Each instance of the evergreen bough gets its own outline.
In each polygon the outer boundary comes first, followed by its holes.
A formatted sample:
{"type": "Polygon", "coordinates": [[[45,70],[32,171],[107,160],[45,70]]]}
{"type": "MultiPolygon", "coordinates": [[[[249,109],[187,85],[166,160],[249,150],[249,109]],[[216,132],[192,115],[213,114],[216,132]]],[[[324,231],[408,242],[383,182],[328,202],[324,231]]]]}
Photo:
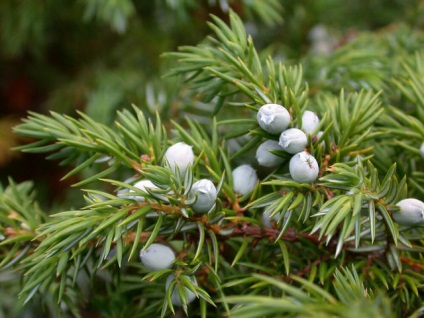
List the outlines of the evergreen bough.
{"type": "MultiPolygon", "coordinates": [[[[424,234],[421,226],[400,226],[392,216],[400,211],[396,203],[406,198],[424,199],[424,160],[419,153],[424,137],[424,36],[405,27],[391,33],[365,35],[336,50],[329,56],[308,56],[298,65],[283,64],[258,52],[238,15],[231,11],[228,24],[213,15],[209,25],[214,34],[198,45],[181,47],[179,52],[165,54],[176,66],[166,75],[184,81],[183,87],[191,88],[190,97],[206,104],[211,117],[201,123],[188,114],[186,120],[162,123],[160,114],[150,118],[138,106],[118,112],[113,127],[105,125],[82,113],[76,118],[52,112],[48,115],[32,113],[15,128],[15,133],[35,140],[18,150],[33,153],[49,153],[48,158],[73,167],[63,178],[79,175],[81,179],[72,186],[80,189],[86,204],[71,210],[48,215],[38,207],[32,182],[15,183],[12,179],[0,192],[1,271],[12,271],[22,278],[21,301],[28,302],[37,297],[55,314],[81,316],[80,309],[92,289],[113,305],[116,300],[115,313],[144,317],[164,316],[181,311],[192,317],[357,317],[418,317],[424,310],[422,294],[424,275],[424,234]],[[292,154],[277,150],[270,151],[283,159],[277,167],[260,167],[255,160],[256,149],[266,140],[278,140],[278,136],[262,130],[256,119],[258,109],[265,104],[282,104],[291,114],[290,128],[301,128],[303,111],[310,110],[319,116],[318,134],[309,134],[305,151],[316,158],[319,168],[318,179],[311,183],[299,183],[290,178],[289,165],[292,154]],[[150,272],[139,262],[139,254],[154,243],[165,244],[175,252],[176,258],[170,268],[150,272]],[[190,188],[200,179],[212,180],[218,194],[215,204],[207,213],[197,213],[191,208],[198,198],[190,188]],[[243,163],[253,165],[260,179],[252,193],[241,195],[233,190],[232,170],[243,163]],[[194,163],[184,171],[171,168],[163,154],[179,141],[191,146],[195,156],[194,163]],[[148,179],[155,187],[137,188],[134,183],[148,179]],[[400,39],[413,35],[415,41],[406,45],[400,39]],[[271,219],[265,226],[262,222],[263,212],[271,219]],[[132,196],[118,195],[130,191],[132,196]]],[[[113,316],[115,312],[109,308],[103,314],[113,316]]]]}

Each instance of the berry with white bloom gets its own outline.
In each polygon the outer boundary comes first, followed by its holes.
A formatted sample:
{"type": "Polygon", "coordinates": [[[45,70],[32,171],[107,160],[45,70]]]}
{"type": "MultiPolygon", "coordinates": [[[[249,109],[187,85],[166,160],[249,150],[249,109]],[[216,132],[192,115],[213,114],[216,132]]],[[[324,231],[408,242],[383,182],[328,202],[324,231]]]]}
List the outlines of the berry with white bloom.
{"type": "Polygon", "coordinates": [[[140,250],[140,259],[143,264],[147,269],[151,271],[162,270],[170,268],[176,257],[174,251],[169,247],[163,244],[153,243],[145,250],[140,250]]]}
{"type": "MultiPolygon", "coordinates": [[[[171,300],[172,304],[177,306],[181,306],[182,304],[181,298],[178,292],[177,282],[177,284],[173,285],[171,293],[171,300]]],[[[196,297],[196,295],[190,290],[186,287],[185,286],[184,290],[186,298],[186,303],[188,304],[192,302],[196,297]]],[[[171,274],[167,277],[166,281],[165,286],[166,284],[166,290],[168,290],[172,282],[175,278],[176,277],[172,274],[171,274]]],[[[188,278],[193,284],[197,286],[197,282],[196,278],[192,276],[193,277],[188,277],[188,278]]]]}
{"type": "MultiPolygon", "coordinates": [[[[145,180],[141,180],[134,184],[134,186],[142,191],[147,192],[147,189],[158,189],[158,187],[153,184],[150,180],[144,179],[145,180]]],[[[128,195],[135,192],[132,190],[126,191],[128,190],[123,190],[118,192],[118,197],[132,199],[139,202],[142,202],[146,199],[142,196],[134,195],[128,195]]]]}
{"type": "Polygon", "coordinates": [[[135,187],[145,192],[147,192],[147,189],[158,189],[158,187],[153,184],[152,181],[145,179],[143,180],[141,180],[134,184],[134,188],[135,187]]]}
{"type": "MultiPolygon", "coordinates": [[[[317,141],[323,136],[324,132],[322,131],[318,131],[316,135],[316,141],[317,141]]],[[[325,147],[325,142],[323,139],[320,144],[321,144],[322,147],[325,147]]]]}
{"type": "Polygon", "coordinates": [[[198,196],[195,202],[192,206],[193,211],[200,213],[207,213],[215,204],[217,196],[217,189],[211,181],[207,179],[201,179],[193,184],[190,194],[198,196]]]}
{"type": "Polygon", "coordinates": [[[402,225],[412,226],[415,225],[424,225],[424,202],[413,198],[409,198],[399,201],[396,205],[401,209],[397,212],[393,212],[393,219],[398,223],[402,225]]]}
{"type": "Polygon", "coordinates": [[[232,235],[232,234],[234,231],[234,227],[231,227],[227,228],[222,228],[219,230],[219,234],[222,236],[228,236],[232,235]]]}
{"type": "Polygon", "coordinates": [[[302,118],[302,129],[305,133],[310,134],[312,134],[318,126],[319,124],[319,119],[317,115],[314,112],[307,110],[303,113],[302,118]]]}
{"type": "Polygon", "coordinates": [[[263,142],[258,148],[256,152],[256,157],[258,162],[261,166],[270,167],[276,166],[280,164],[284,161],[284,159],[271,153],[270,150],[282,150],[282,149],[278,142],[274,140],[268,140],[264,142],[263,142]]]}
{"type": "Polygon", "coordinates": [[[271,212],[272,214],[273,210],[268,210],[263,213],[261,219],[262,219],[262,223],[264,226],[265,227],[272,228],[272,224],[271,221],[275,222],[279,222],[278,221],[282,213],[278,212],[274,215],[271,218],[271,212]]]}
{"type": "Polygon", "coordinates": [[[282,148],[285,151],[291,154],[295,154],[299,152],[303,151],[307,144],[307,137],[305,133],[301,130],[296,128],[291,128],[282,132],[279,139],[279,144],[282,148]]]}
{"type": "Polygon", "coordinates": [[[183,142],[178,142],[167,149],[165,153],[165,158],[169,165],[171,169],[175,172],[177,171],[177,166],[182,175],[187,169],[188,165],[193,165],[194,161],[194,154],[191,146],[188,145],[183,142]]]}
{"type": "Polygon", "coordinates": [[[290,115],[286,108],[280,105],[276,104],[264,104],[259,110],[257,114],[257,119],[258,123],[262,129],[272,134],[278,134],[285,130],[289,126],[290,122],[290,115]]]}
{"type": "Polygon", "coordinates": [[[420,150],[421,157],[424,159],[424,141],[421,145],[420,150]]]}
{"type": "MultiPolygon", "coordinates": [[[[262,215],[261,219],[264,226],[265,227],[272,228],[272,221],[276,223],[278,222],[281,216],[281,214],[282,213],[278,212],[274,215],[271,217],[273,210],[266,210],[262,215]]],[[[290,216],[292,212],[292,210],[288,210],[284,215],[282,223],[284,224],[290,216]]]]}
{"type": "Polygon", "coordinates": [[[246,195],[251,193],[254,189],[258,180],[255,169],[254,169],[249,165],[245,164],[236,168],[232,171],[233,187],[234,191],[242,195],[246,195]]]}
{"type": "Polygon", "coordinates": [[[293,180],[300,183],[311,183],[316,180],[317,176],[318,176],[319,170],[318,164],[315,158],[307,152],[303,151],[296,154],[292,157],[289,164],[289,168],[290,174],[293,180]]]}

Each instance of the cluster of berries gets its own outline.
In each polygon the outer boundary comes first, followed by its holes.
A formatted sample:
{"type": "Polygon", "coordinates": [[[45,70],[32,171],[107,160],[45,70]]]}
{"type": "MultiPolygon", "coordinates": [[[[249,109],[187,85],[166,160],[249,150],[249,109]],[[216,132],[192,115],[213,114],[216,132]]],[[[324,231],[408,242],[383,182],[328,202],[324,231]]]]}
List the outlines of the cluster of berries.
{"type": "MultiPolygon", "coordinates": [[[[196,199],[191,206],[192,210],[197,213],[206,213],[212,210],[215,206],[217,195],[217,190],[214,184],[208,179],[200,179],[192,185],[189,197],[196,197],[196,199]]],[[[194,161],[194,155],[192,147],[182,142],[179,142],[169,147],[165,154],[165,160],[171,169],[176,173],[177,169],[181,175],[184,175],[188,167],[193,165],[194,161]]],[[[134,186],[142,191],[147,193],[150,190],[159,189],[150,180],[144,179],[135,183],[134,186]]],[[[129,198],[142,203],[145,200],[143,196],[135,195],[130,194],[135,192],[131,190],[129,191],[124,191],[117,194],[122,198],[129,198]]]]}
{"type": "MultiPolygon", "coordinates": [[[[283,163],[284,159],[281,157],[271,152],[274,151],[284,151],[293,155],[290,161],[289,166],[290,175],[294,181],[301,183],[311,183],[316,180],[319,170],[318,164],[315,158],[304,150],[308,141],[307,134],[313,134],[319,125],[319,119],[317,115],[311,111],[305,111],[302,116],[302,125],[301,129],[295,128],[288,128],[291,122],[291,118],[290,114],[285,107],[277,104],[266,104],[259,108],[257,115],[257,119],[258,123],[263,130],[274,135],[279,135],[279,141],[275,140],[269,139],[258,146],[256,153],[256,158],[260,166],[270,167],[274,167],[283,163]]],[[[253,191],[258,179],[255,170],[249,165],[245,164],[234,169],[232,173],[233,179],[233,187],[235,191],[243,195],[247,195],[253,191]]],[[[271,221],[279,222],[280,212],[271,216],[272,211],[265,211],[262,216],[262,222],[265,227],[271,227],[271,221]]],[[[291,210],[285,214],[285,220],[290,216],[291,210]]],[[[319,136],[321,132],[316,133],[319,136]]]]}
{"type": "MultiPolygon", "coordinates": [[[[197,198],[191,206],[192,210],[197,213],[207,213],[214,209],[218,193],[214,184],[208,179],[200,179],[192,185],[192,187],[189,196],[194,196],[197,198]]],[[[168,148],[165,154],[165,159],[174,171],[179,170],[181,174],[184,174],[188,167],[194,164],[194,154],[192,150],[192,147],[182,142],[179,142],[168,148]]]]}
{"type": "MultiPolygon", "coordinates": [[[[188,197],[195,199],[190,208],[196,213],[204,214],[214,210],[218,193],[214,184],[208,179],[201,179],[192,184],[188,197]]],[[[168,246],[161,244],[153,243],[146,249],[140,250],[140,259],[146,269],[150,271],[154,271],[163,270],[171,268],[176,258],[174,251],[168,246]]],[[[194,155],[192,147],[182,142],[179,142],[169,147],[165,153],[164,158],[170,168],[176,173],[184,176],[188,168],[194,164],[194,155]]],[[[183,301],[180,296],[181,289],[179,286],[183,280],[181,280],[181,274],[177,279],[174,274],[169,274],[165,283],[165,287],[167,291],[170,289],[172,305],[181,306],[183,301]]],[[[149,180],[144,179],[135,183],[134,186],[143,192],[150,193],[148,192],[159,188],[149,180]]],[[[144,202],[145,198],[140,195],[136,195],[133,190],[125,191],[117,194],[121,197],[132,199],[138,202],[144,202]]],[[[182,290],[185,292],[184,303],[187,304],[193,301],[197,296],[185,286],[182,290]]],[[[197,286],[197,281],[194,275],[185,277],[197,286]]],[[[150,214],[157,215],[155,212],[150,214]]]]}
{"type": "MultiPolygon", "coordinates": [[[[282,158],[273,154],[270,150],[282,150],[293,155],[290,161],[289,169],[292,179],[297,182],[310,183],[317,179],[319,168],[316,159],[304,150],[307,145],[307,134],[314,133],[319,123],[319,119],[312,111],[304,111],[302,118],[302,128],[288,128],[290,121],[290,114],[283,106],[275,104],[266,104],[259,109],[257,119],[261,128],[271,134],[280,134],[279,141],[267,140],[258,147],[256,157],[260,165],[268,167],[277,166],[283,162],[282,158]]],[[[215,185],[209,179],[200,179],[192,185],[189,197],[196,198],[190,206],[195,213],[205,214],[214,210],[218,193],[215,185]]],[[[171,268],[176,258],[174,251],[168,246],[162,244],[154,243],[140,252],[140,259],[146,269],[152,271],[165,270],[171,268]]],[[[194,156],[192,147],[180,141],[167,149],[165,156],[165,161],[174,172],[184,175],[188,167],[194,163],[194,156]]],[[[424,224],[424,203],[415,199],[406,199],[398,202],[399,211],[393,214],[395,221],[400,224],[409,226],[419,224],[424,224]]],[[[247,195],[254,190],[258,180],[256,172],[250,165],[244,164],[234,169],[232,173],[234,191],[242,195],[247,195]]],[[[165,287],[168,293],[170,290],[172,304],[178,306],[192,302],[196,297],[195,293],[186,287],[181,289],[179,285],[182,281],[180,277],[176,278],[174,274],[169,274],[166,280],[165,287]],[[181,291],[186,294],[183,296],[184,302],[181,298],[181,291]]],[[[150,180],[144,179],[134,184],[135,187],[146,193],[150,190],[159,189],[150,180]]],[[[271,211],[266,211],[262,218],[264,226],[271,227],[271,220],[277,222],[280,217],[279,213],[271,217],[271,211]]],[[[141,203],[146,199],[142,196],[136,195],[131,190],[120,197],[130,198],[141,203]]],[[[186,280],[191,281],[193,285],[198,286],[195,276],[185,276],[186,280]]]]}
{"type": "MultiPolygon", "coordinates": [[[[302,119],[302,125],[301,129],[295,128],[288,128],[291,120],[290,114],[285,107],[277,104],[266,104],[259,108],[257,115],[257,119],[258,123],[263,130],[271,134],[275,135],[279,134],[279,141],[268,139],[259,146],[256,152],[256,158],[260,166],[270,167],[274,167],[284,162],[283,158],[272,153],[272,151],[284,151],[295,156],[291,158],[289,166],[290,174],[293,180],[300,183],[310,183],[316,180],[319,172],[318,163],[314,157],[304,150],[307,145],[307,134],[311,134],[315,131],[319,124],[319,119],[317,115],[311,111],[306,110],[303,114],[302,119]]],[[[234,190],[242,195],[246,195],[252,192],[258,180],[255,170],[249,165],[245,164],[234,169],[232,173],[234,190]]],[[[318,137],[321,132],[317,132],[318,137]]]]}
{"type": "Polygon", "coordinates": [[[267,140],[258,147],[256,155],[258,161],[260,165],[270,167],[275,166],[282,163],[283,159],[271,153],[269,150],[282,150],[290,154],[294,155],[291,159],[289,165],[290,174],[293,180],[300,183],[310,183],[316,180],[319,170],[317,160],[305,150],[308,141],[307,134],[311,134],[315,131],[319,124],[319,119],[317,115],[311,111],[306,110],[302,116],[302,128],[288,128],[291,120],[290,114],[285,107],[277,104],[266,104],[259,108],[257,115],[257,119],[258,123],[263,130],[271,134],[275,135],[279,134],[279,141],[271,140],[267,140]]]}

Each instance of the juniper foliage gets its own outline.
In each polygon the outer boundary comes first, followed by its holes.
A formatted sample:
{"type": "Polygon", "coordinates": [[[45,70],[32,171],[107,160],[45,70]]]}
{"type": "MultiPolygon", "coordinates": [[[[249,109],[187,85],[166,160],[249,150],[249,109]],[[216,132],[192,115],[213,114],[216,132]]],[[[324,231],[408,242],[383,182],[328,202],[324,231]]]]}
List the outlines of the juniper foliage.
{"type": "MultiPolygon", "coordinates": [[[[163,317],[182,312],[191,317],[368,317],[418,317],[424,310],[422,299],[424,238],[422,227],[402,226],[393,221],[393,213],[400,213],[396,203],[409,196],[424,200],[424,164],[419,149],[424,139],[424,35],[419,31],[403,26],[376,34],[364,34],[326,55],[307,55],[298,63],[283,62],[258,50],[239,16],[229,9],[229,23],[213,15],[209,24],[211,35],[197,46],[182,46],[178,51],[163,55],[175,65],[166,75],[171,80],[183,82],[180,96],[195,101],[203,110],[200,114],[195,107],[186,109],[186,119],[163,122],[160,113],[151,116],[137,106],[117,112],[113,125],[106,125],[81,112],[75,117],[52,112],[48,115],[32,113],[14,128],[16,134],[32,138],[33,142],[19,147],[22,152],[50,154],[47,158],[72,167],[64,179],[74,175],[83,176],[74,186],[80,190],[86,204],[67,211],[57,211],[51,215],[39,208],[31,182],[17,184],[12,180],[0,192],[1,273],[13,271],[22,281],[19,298],[22,303],[41,302],[55,315],[80,315],[85,301],[103,308],[103,316],[163,317]],[[320,116],[320,125],[308,136],[307,151],[318,159],[319,179],[310,184],[293,182],[289,172],[290,155],[280,151],[272,152],[285,160],[276,168],[259,167],[254,159],[255,151],[263,141],[279,139],[260,128],[255,119],[259,107],[268,102],[285,105],[292,117],[291,127],[301,127],[303,111],[312,110],[320,116]],[[176,251],[177,258],[171,269],[149,272],[140,264],[138,253],[154,242],[166,243],[176,251]],[[190,208],[196,198],[190,195],[192,184],[202,178],[210,179],[218,188],[217,205],[207,214],[196,213],[190,208]],[[192,146],[196,160],[185,174],[171,168],[163,158],[167,148],[179,141],[192,146]],[[260,179],[252,193],[241,196],[233,190],[232,169],[243,163],[254,164],[260,179]],[[165,288],[165,279],[172,274],[175,278],[171,286],[176,286],[183,306],[173,305],[171,292],[165,288]],[[149,179],[157,187],[142,190],[134,186],[135,181],[149,179]],[[273,219],[270,227],[264,226],[261,217],[267,211],[273,219]],[[188,304],[185,287],[195,294],[197,300],[188,304]],[[197,283],[187,277],[196,277],[197,283]]],[[[89,2],[90,15],[105,16],[108,7],[100,8],[97,2],[89,2]]],[[[112,22],[117,31],[124,30],[125,24],[118,18],[112,22]]],[[[127,1],[121,1],[122,14],[131,15],[127,1]]],[[[262,9],[271,11],[279,2],[271,1],[262,9]]]]}

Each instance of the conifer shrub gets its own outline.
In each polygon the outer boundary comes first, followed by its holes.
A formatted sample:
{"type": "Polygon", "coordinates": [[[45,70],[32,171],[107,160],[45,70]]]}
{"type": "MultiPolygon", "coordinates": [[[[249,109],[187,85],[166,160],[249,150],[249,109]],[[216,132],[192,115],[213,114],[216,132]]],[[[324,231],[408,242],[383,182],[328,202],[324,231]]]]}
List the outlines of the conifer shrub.
{"type": "Polygon", "coordinates": [[[208,24],[212,34],[198,45],[181,47],[178,51],[164,54],[172,68],[166,73],[167,79],[179,83],[180,97],[203,104],[203,114],[187,106],[185,119],[168,120],[161,112],[151,115],[143,104],[117,111],[113,125],[107,125],[82,112],[74,117],[54,112],[47,114],[31,112],[14,130],[17,135],[29,137],[32,141],[18,148],[23,152],[48,154],[48,159],[71,168],[63,178],[79,177],[74,185],[80,192],[85,204],[49,214],[38,206],[34,184],[30,181],[17,183],[12,180],[0,190],[0,271],[20,276],[19,306],[36,301],[49,308],[51,315],[83,316],[82,309],[92,306],[103,316],[166,317],[175,315],[193,317],[364,317],[418,317],[423,313],[424,191],[424,163],[422,155],[424,136],[424,37],[421,31],[404,27],[361,35],[326,54],[308,54],[296,62],[279,61],[265,50],[258,50],[237,12],[229,10],[228,21],[212,15],[208,24]]]}

